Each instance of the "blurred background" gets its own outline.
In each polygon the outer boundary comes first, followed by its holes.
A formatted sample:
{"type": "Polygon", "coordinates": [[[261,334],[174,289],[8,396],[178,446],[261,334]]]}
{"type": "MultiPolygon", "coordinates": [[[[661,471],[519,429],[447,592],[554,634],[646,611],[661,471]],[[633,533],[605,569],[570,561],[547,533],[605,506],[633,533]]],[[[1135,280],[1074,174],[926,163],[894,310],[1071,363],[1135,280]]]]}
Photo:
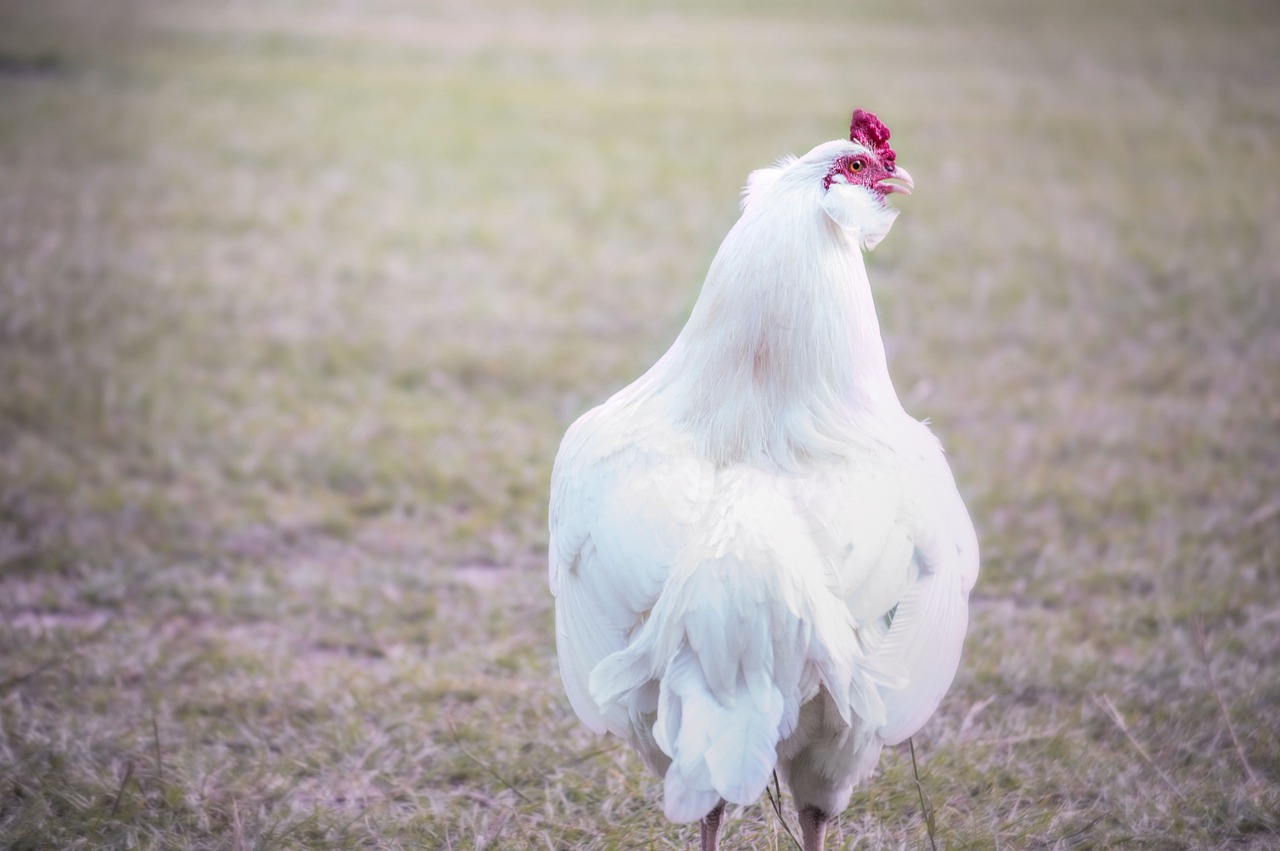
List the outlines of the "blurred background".
{"type": "MultiPolygon", "coordinates": [[[[694,834],[662,820],[659,784],[625,748],[582,731],[560,690],[545,573],[545,508],[551,462],[566,425],[645,369],[678,333],[750,170],[844,134],[854,106],[878,112],[918,185],[890,237],[868,259],[895,382],[906,407],[940,434],[979,531],[984,557],[965,660],[951,695],[915,742],[929,807],[922,808],[907,755],[893,750],[832,831],[829,848],[1016,847],[1280,848],[1280,180],[1280,10],[1271,2],[894,2],[547,2],[0,0],[0,848],[679,848],[694,834]]],[[[791,848],[779,818],[763,805],[731,812],[726,847],[791,848]]]]}

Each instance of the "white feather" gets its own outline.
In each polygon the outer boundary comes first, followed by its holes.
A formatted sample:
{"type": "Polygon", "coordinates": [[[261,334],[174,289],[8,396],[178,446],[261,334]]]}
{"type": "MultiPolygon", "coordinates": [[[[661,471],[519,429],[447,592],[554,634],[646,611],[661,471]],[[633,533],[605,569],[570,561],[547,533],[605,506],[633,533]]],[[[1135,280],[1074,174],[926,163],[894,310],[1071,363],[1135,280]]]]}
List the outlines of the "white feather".
{"type": "Polygon", "coordinates": [[[886,206],[863,188],[842,183],[833,183],[822,199],[821,207],[834,222],[849,232],[851,237],[865,250],[872,250],[885,238],[900,212],[898,209],[886,206]]]}
{"type": "Polygon", "coordinates": [[[744,210],[750,201],[763,195],[765,190],[774,183],[777,179],[797,158],[789,155],[778,160],[773,167],[755,170],[749,174],[747,182],[741,192],[740,205],[744,210]]]}

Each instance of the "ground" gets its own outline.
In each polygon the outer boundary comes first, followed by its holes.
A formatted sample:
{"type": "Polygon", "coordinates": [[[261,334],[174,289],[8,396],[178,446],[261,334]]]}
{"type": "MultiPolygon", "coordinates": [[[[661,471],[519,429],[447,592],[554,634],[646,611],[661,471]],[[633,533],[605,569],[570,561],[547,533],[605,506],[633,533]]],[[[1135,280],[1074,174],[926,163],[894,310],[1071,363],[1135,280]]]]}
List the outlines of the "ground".
{"type": "MultiPolygon", "coordinates": [[[[953,691],[915,742],[925,809],[905,749],[894,749],[831,830],[835,848],[1032,848],[1280,848],[1280,181],[1280,15],[1269,2],[974,3],[942,11],[922,2],[705,3],[448,2],[0,0],[0,849],[684,848],[697,832],[662,819],[659,784],[625,748],[581,729],[559,687],[545,574],[547,482],[558,439],[572,419],[646,368],[680,328],[750,170],[844,133],[853,106],[879,112],[917,186],[892,234],[868,260],[896,384],[907,408],[940,434],[978,529],[984,557],[964,660],[953,691]]],[[[764,804],[729,811],[725,847],[790,848],[784,823],[764,804]]]]}

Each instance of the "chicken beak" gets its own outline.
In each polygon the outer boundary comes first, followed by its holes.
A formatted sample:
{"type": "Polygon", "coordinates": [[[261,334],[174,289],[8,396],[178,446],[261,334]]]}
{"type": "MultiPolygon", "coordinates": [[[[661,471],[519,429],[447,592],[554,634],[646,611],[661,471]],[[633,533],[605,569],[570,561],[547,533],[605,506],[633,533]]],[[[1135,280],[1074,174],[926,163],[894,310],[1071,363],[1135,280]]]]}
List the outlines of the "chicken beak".
{"type": "Polygon", "coordinates": [[[890,177],[880,180],[876,185],[884,190],[886,194],[898,193],[910,195],[915,183],[908,171],[900,166],[896,166],[890,177]],[[898,183],[888,183],[892,180],[898,183]]]}

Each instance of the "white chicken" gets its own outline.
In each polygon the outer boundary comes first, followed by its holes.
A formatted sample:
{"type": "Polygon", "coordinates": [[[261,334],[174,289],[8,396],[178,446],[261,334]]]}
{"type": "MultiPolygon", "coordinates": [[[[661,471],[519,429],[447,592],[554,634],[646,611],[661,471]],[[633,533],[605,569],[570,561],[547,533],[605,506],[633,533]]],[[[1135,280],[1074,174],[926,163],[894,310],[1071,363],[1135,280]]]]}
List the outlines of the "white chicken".
{"type": "Polygon", "coordinates": [[[743,214],[719,248],[687,325],[664,356],[640,378],[573,423],[559,448],[551,485],[549,568],[561,675],[573,709],[590,729],[623,737],[664,781],[664,814],[676,822],[701,821],[701,847],[716,850],[725,803],[748,804],[760,798],[776,769],[792,791],[807,851],[822,850],[828,821],[847,806],[854,786],[873,772],[883,747],[905,741],[933,714],[956,674],[979,557],[973,527],[938,442],[925,425],[906,414],[893,389],[863,256],[887,234],[897,214],[885,197],[914,187],[888,143],[889,131],[872,113],[854,111],[849,141],[835,140],[751,174],[742,197],[743,214]]]}

